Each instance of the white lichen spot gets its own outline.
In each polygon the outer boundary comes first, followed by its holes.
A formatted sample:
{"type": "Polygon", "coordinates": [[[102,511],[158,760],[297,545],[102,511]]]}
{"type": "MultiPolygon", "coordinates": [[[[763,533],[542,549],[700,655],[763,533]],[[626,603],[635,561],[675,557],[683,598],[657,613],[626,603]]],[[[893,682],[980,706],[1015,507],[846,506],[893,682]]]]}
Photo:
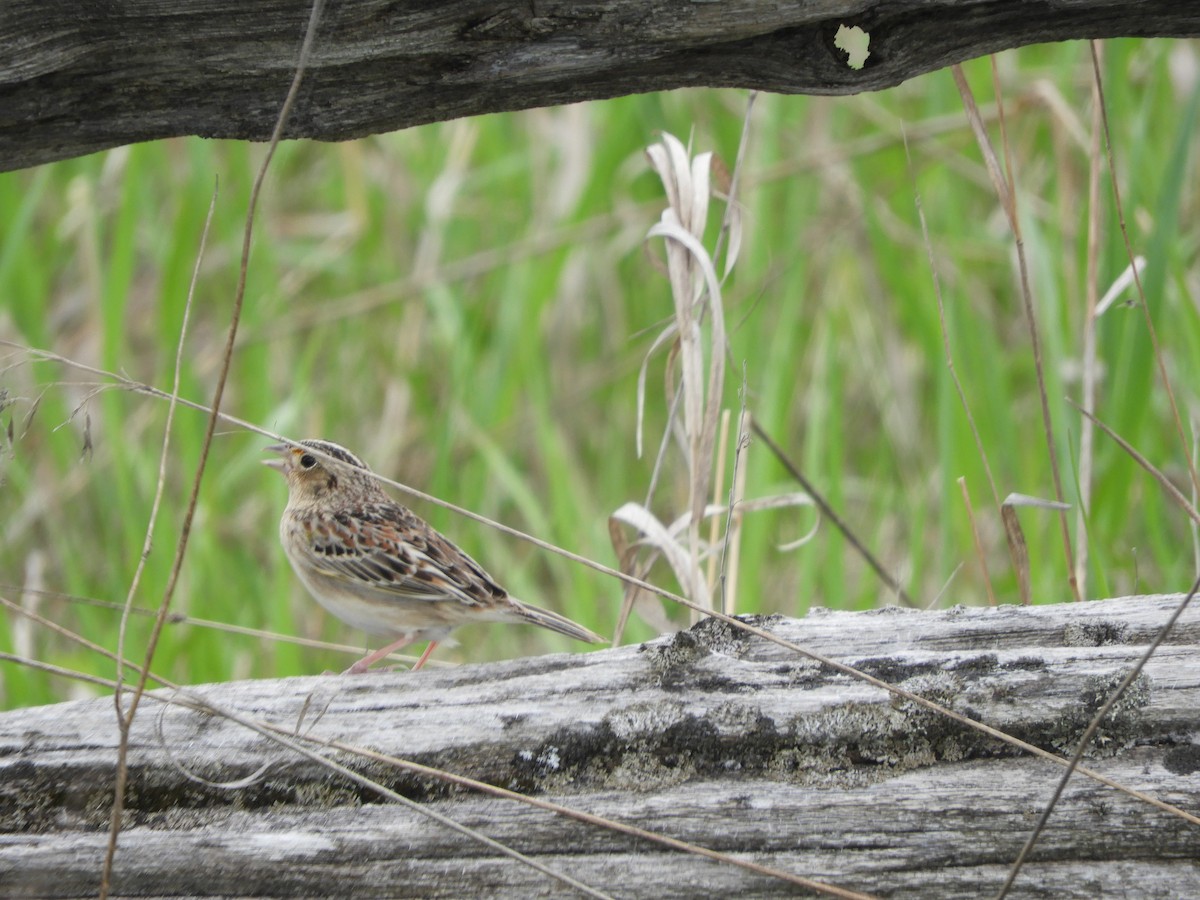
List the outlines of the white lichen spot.
{"type": "Polygon", "coordinates": [[[855,70],[861,70],[870,56],[869,47],[870,35],[862,29],[856,26],[840,25],[834,37],[834,45],[845,53],[848,67],[855,70]]]}

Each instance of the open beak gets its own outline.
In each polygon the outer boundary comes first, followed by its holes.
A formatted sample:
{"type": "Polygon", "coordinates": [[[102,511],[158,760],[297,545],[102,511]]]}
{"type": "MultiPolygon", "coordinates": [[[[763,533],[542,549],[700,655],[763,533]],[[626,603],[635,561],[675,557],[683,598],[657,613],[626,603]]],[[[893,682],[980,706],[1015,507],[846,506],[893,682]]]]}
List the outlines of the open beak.
{"type": "Polygon", "coordinates": [[[268,446],[263,448],[263,452],[269,452],[278,454],[279,458],[262,460],[262,464],[285,474],[288,467],[288,461],[287,457],[291,454],[292,447],[284,444],[277,444],[268,446]]]}

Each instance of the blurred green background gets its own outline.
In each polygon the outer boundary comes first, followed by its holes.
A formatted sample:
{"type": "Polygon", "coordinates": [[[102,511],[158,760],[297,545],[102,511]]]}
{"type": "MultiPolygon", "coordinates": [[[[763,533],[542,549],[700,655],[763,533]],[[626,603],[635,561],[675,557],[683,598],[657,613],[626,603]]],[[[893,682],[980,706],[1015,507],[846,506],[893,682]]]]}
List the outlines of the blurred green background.
{"type": "MultiPolygon", "coordinates": [[[[664,202],[643,150],[665,130],[734,166],[747,98],[745,92],[690,90],[445,123],[345,144],[290,143],[280,147],[261,199],[241,328],[224,410],[295,438],[320,436],[349,446],[381,473],[610,565],[607,517],[626,501],[644,499],[653,463],[634,454],[636,369],[671,309],[669,288],[642,245],[664,202]]],[[[1011,238],[948,70],[883,93],[841,98],[758,96],[742,175],[745,233],[740,260],[725,289],[731,365],[725,401],[736,412],[743,361],[750,409],[920,604],[981,604],[987,596],[956,479],[967,479],[999,601],[1018,599],[1001,524],[943,354],[931,269],[915,208],[919,192],[944,297],[952,352],[1001,492],[1054,496],[1011,238]]],[[[221,187],[184,350],[181,395],[204,403],[212,396],[234,292],[247,196],[263,146],[191,139],[136,146],[0,176],[0,338],[169,389],[187,288],[215,181],[221,187]]],[[[119,614],[56,593],[122,602],[139,558],[155,487],[167,404],[103,385],[105,380],[0,346],[1,438],[0,593],[113,650],[119,614]]],[[[1066,492],[1076,502],[1080,420],[1063,397],[1078,397],[1086,287],[1091,58],[1086,43],[1027,48],[996,57],[1066,492]]],[[[1200,180],[1196,177],[1199,44],[1132,40],[1105,44],[1103,68],[1119,187],[1133,247],[1150,261],[1143,281],[1187,428],[1195,417],[1200,335],[1200,180]]],[[[326,616],[296,582],[277,541],[285,484],[259,464],[265,438],[224,426],[216,438],[173,611],[203,619],[364,646],[364,637],[326,616]]],[[[1089,518],[1088,597],[1187,589],[1197,566],[1189,522],[1124,454],[1100,437],[1089,518]]],[[[775,548],[813,526],[811,510],[751,515],[745,523],[737,611],[801,615],[813,605],[865,609],[893,599],[827,522],[808,545],[784,554],[775,548]]],[[[1098,321],[1099,415],[1184,486],[1186,451],[1175,438],[1139,308],[1119,303],[1098,321]]],[[[616,581],[428,504],[412,504],[519,596],[611,634],[622,596],[616,581]]],[[[155,660],[156,670],[187,683],[339,670],[355,657],[196,625],[168,624],[155,660]]],[[[200,412],[178,410],[161,514],[136,605],[156,608],[166,582],[206,422],[200,412]]],[[[438,659],[474,661],[583,647],[535,628],[466,627],[438,659]]],[[[4,611],[0,650],[111,677],[113,663],[4,611]]],[[[1036,601],[1070,599],[1058,520],[1043,510],[1023,510],[1036,601]]],[[[45,703],[95,689],[0,661],[0,707],[45,703]]],[[[1128,265],[1106,173],[1099,220],[1099,293],[1128,265]]],[[[747,496],[797,489],[759,441],[749,447],[747,496]]],[[[665,418],[661,357],[651,364],[646,446],[657,447],[665,418]]],[[[675,457],[655,506],[664,519],[683,511],[687,491],[675,457]]],[[[990,61],[964,67],[998,141],[990,61]]],[[[134,619],[127,647],[140,660],[149,623],[134,619]]],[[[643,640],[656,632],[636,615],[625,640],[643,640]]],[[[665,567],[651,577],[675,588],[665,567]]]]}

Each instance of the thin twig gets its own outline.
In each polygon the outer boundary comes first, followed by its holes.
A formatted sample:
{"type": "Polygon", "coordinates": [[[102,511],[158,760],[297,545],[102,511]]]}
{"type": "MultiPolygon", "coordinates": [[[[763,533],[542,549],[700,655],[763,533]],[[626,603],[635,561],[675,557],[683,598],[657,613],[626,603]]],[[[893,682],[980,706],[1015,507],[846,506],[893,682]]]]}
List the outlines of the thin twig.
{"type": "MultiPolygon", "coordinates": [[[[117,769],[114,786],[114,798],[99,894],[101,900],[107,898],[111,885],[111,876],[121,825],[128,771],[127,760],[130,729],[140,696],[146,685],[145,673],[140,676],[129,710],[124,709],[122,702],[124,692],[125,646],[130,613],[152,545],[159,510],[166,481],[166,472],[172,427],[178,403],[183,353],[195,290],[219,190],[215,184],[187,292],[176,352],[173,381],[164,428],[158,475],[142,551],[123,604],[118,630],[115,687],[113,698],[119,736],[117,769]]],[[[167,605],[165,598],[155,625],[159,631],[163,627],[167,605]]]]}
{"type": "Polygon", "coordinates": [[[1002,900],[1006,897],[1022,867],[1043,831],[1051,813],[1060,799],[1071,776],[1077,767],[1101,723],[1124,693],[1140,675],[1144,668],[1165,639],[1200,588],[1200,576],[1198,576],[1189,592],[1181,602],[1127,675],[1111,694],[1101,709],[1096,713],[1083,734],[1055,790],[1009,872],[1008,876],[997,896],[998,900],[1002,900]]]}
{"type": "Polygon", "coordinates": [[[1086,418],[1096,425],[1140,466],[1157,481],[1169,499],[1173,500],[1192,520],[1195,524],[1200,525],[1200,510],[1178,489],[1162,471],[1155,466],[1130,444],[1101,420],[1067,398],[1067,402],[1073,406],[1086,418]]]}
{"type": "Polygon", "coordinates": [[[753,433],[762,440],[788,472],[810,496],[824,517],[828,518],[834,526],[867,563],[888,588],[904,605],[915,608],[916,604],[903,587],[883,566],[838,515],[824,498],[764,430],[756,420],[752,420],[751,426],[753,433]]]}

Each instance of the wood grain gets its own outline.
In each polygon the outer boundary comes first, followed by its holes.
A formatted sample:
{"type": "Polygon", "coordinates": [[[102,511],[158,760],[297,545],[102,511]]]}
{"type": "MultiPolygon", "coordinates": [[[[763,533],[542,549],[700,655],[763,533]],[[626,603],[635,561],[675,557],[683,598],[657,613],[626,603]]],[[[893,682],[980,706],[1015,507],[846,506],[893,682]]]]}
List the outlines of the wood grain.
{"type": "MultiPolygon", "coordinates": [[[[340,0],[326,9],[299,102],[289,124],[287,137],[344,140],[458,117],[686,87],[742,87],[785,93],[848,94],[883,88],[969,58],[1034,43],[1085,38],[1200,35],[1200,4],[1161,0],[1045,0],[813,0],[801,3],[767,3],[742,0],[554,0],[518,4],[459,0],[340,0]],[[834,38],[840,25],[860,27],[870,35],[869,57],[861,69],[851,69],[834,38]]],[[[59,0],[9,0],[0,6],[0,172],[115,146],[182,135],[264,141],[269,136],[293,71],[309,12],[306,0],[265,0],[249,3],[220,0],[141,0],[80,4],[59,0]]]]}
{"type": "MultiPolygon", "coordinates": [[[[190,690],[242,715],[437,766],[852,889],[893,897],[976,897],[995,891],[1062,770],[761,639],[709,622],[641,646],[435,671],[285,679],[202,686],[190,690]]],[[[134,724],[131,785],[116,869],[118,896],[309,895],[343,884],[358,896],[559,896],[562,886],[224,719],[186,707],[150,703],[134,724]],[[245,777],[265,762],[270,768],[250,786],[228,790],[188,780],[181,768],[218,782],[245,777]]],[[[773,632],[1056,752],[1067,752],[1113,685],[1124,675],[1180,598],[1167,595],[1045,607],[813,614],[802,620],[760,619],[773,632]]],[[[5,896],[94,896],[104,845],[117,738],[111,699],[0,713],[0,881],[5,896]]],[[[333,757],[410,797],[618,897],[689,897],[697,891],[743,896],[792,896],[793,887],[496,798],[484,797],[341,752],[333,757]]],[[[1200,828],[1096,782],[1076,776],[1019,884],[1018,896],[1200,896],[1200,828]]],[[[1193,813],[1200,811],[1200,614],[1190,610],[1102,730],[1087,766],[1193,813]]]]}

